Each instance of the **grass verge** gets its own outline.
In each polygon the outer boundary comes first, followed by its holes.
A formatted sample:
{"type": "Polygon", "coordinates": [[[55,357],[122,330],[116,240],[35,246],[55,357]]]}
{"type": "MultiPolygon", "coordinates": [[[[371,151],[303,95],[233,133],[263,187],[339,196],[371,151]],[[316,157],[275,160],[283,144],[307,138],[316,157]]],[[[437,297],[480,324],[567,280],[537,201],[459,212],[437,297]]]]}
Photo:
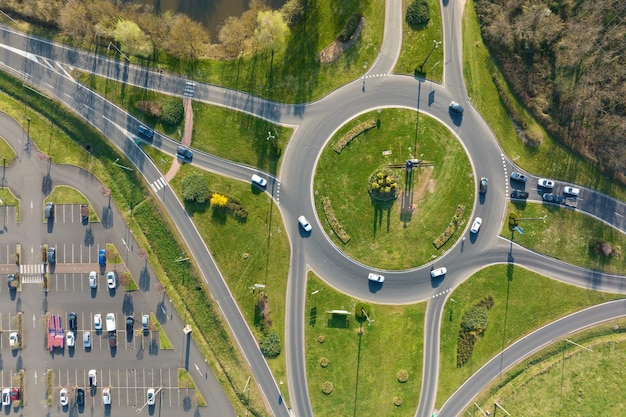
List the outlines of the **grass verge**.
{"type": "Polygon", "coordinates": [[[48,202],[64,202],[61,204],[67,204],[80,205],[87,204],[89,208],[89,222],[98,222],[99,218],[91,205],[88,204],[89,202],[83,193],[73,187],[65,186],[56,186],[49,195],[45,198],[44,205],[48,202]]]}
{"type": "Polygon", "coordinates": [[[0,190],[0,199],[2,202],[0,206],[15,206],[15,212],[16,220],[15,218],[16,224],[20,222],[19,212],[20,214],[20,200],[17,198],[15,196],[9,188],[2,187],[0,190]]]}
{"type": "Polygon", "coordinates": [[[159,335],[159,348],[163,350],[172,350],[173,347],[167,335],[163,330],[156,316],[151,312],[151,322],[154,323],[155,331],[157,331],[159,335]]]}
{"type": "Polygon", "coordinates": [[[179,389],[184,389],[186,390],[193,389],[195,394],[196,406],[203,407],[207,405],[203,397],[197,389],[192,379],[187,371],[182,368],[178,368],[178,384],[179,389]]]}
{"type": "Polygon", "coordinates": [[[624,297],[620,295],[598,292],[560,283],[534,273],[513,264],[492,266],[481,270],[455,289],[446,303],[441,328],[440,363],[439,374],[443,376],[439,380],[436,404],[438,407],[466,380],[483,365],[502,350],[524,335],[558,318],[592,305],[624,297]],[[492,295],[495,302],[488,313],[488,322],[486,330],[476,343],[469,361],[461,367],[457,367],[457,351],[458,337],[462,316],[471,307],[488,295],[492,295]]]}
{"type": "MultiPolygon", "coordinates": [[[[585,161],[571,152],[544,132],[542,145],[538,146],[525,145],[517,134],[507,111],[501,101],[492,77],[504,78],[497,64],[482,41],[479,24],[475,13],[473,0],[468,0],[465,5],[463,24],[463,51],[465,84],[473,104],[491,127],[504,151],[513,161],[525,170],[536,175],[577,183],[616,197],[626,201],[626,187],[612,182],[600,174],[592,163],[585,161]]],[[[518,109],[533,130],[542,130],[539,126],[517,101],[513,95],[508,91],[510,99],[518,109]]]]}
{"type": "MultiPolygon", "coordinates": [[[[626,371],[622,365],[626,359],[626,320],[621,319],[599,325],[585,331],[570,335],[568,339],[575,343],[588,347],[590,351],[563,340],[556,342],[514,367],[484,390],[475,400],[480,407],[487,410],[491,409],[496,401],[513,415],[537,416],[560,415],[578,416],[587,415],[623,415],[626,393],[623,389],[623,382],[626,378],[626,371]]],[[[464,415],[468,415],[476,406],[471,406],[464,415]]]]}
{"type": "MultiPolygon", "coordinates": [[[[403,37],[402,48],[394,72],[401,74],[415,75],[415,71],[422,67],[426,78],[437,83],[441,83],[443,78],[443,55],[444,49],[442,44],[439,44],[443,39],[440,2],[433,0],[428,0],[430,7],[430,19],[425,27],[414,29],[407,24],[406,19],[403,19],[403,37]]],[[[414,0],[403,0],[403,17],[405,17],[407,6],[414,0]]]]}
{"type": "Polygon", "coordinates": [[[400,306],[369,304],[369,316],[373,321],[369,327],[367,321],[359,322],[354,315],[357,300],[334,290],[310,272],[308,276],[307,293],[319,292],[306,298],[305,315],[308,322],[305,331],[307,377],[312,407],[316,416],[414,416],[421,388],[423,340],[423,327],[426,303],[400,306]],[[325,395],[321,390],[325,381],[332,382],[333,392],[325,395]],[[408,373],[408,381],[401,383],[396,376],[402,369],[408,373]],[[328,314],[332,310],[345,310],[351,312],[349,316],[328,314]],[[324,368],[320,361],[324,358],[328,360],[328,365],[324,368]],[[401,405],[394,405],[395,398],[401,399],[401,405]]]}
{"type": "Polygon", "coordinates": [[[463,228],[471,214],[475,192],[474,180],[470,163],[464,149],[455,137],[443,125],[423,115],[419,115],[419,132],[416,139],[416,112],[402,109],[383,109],[362,115],[343,126],[329,142],[322,152],[315,175],[314,190],[317,213],[327,233],[339,248],[351,257],[365,264],[385,269],[405,269],[427,263],[447,250],[455,240],[454,236],[438,251],[432,244],[447,227],[455,213],[457,205],[463,205],[465,210],[458,227],[463,228]],[[368,179],[375,170],[388,164],[398,164],[402,168],[394,168],[393,172],[398,178],[402,192],[396,201],[389,204],[373,203],[367,188],[368,179]],[[357,137],[339,154],[333,151],[334,144],[347,132],[361,121],[372,117],[378,120],[378,126],[357,137]],[[345,245],[334,235],[325,219],[322,201],[323,197],[329,197],[337,219],[351,240],[345,245]],[[427,166],[413,170],[413,180],[407,177],[404,162],[411,158],[433,162],[435,167],[427,166]],[[401,209],[408,204],[414,207],[412,211],[401,209]],[[413,150],[417,141],[418,153],[413,150]],[[409,190],[406,184],[413,184],[409,190]]]}
{"type": "Polygon", "coordinates": [[[589,245],[592,240],[599,239],[610,243],[615,252],[622,252],[626,247],[626,235],[596,219],[585,214],[560,206],[537,203],[517,203],[509,202],[506,220],[511,213],[517,218],[541,218],[545,217],[545,221],[535,220],[520,220],[519,225],[524,229],[524,234],[517,233],[509,226],[508,221],[504,222],[501,235],[525,247],[574,265],[613,274],[623,274],[626,269],[626,260],[623,253],[619,256],[601,256],[590,250],[589,245]]]}

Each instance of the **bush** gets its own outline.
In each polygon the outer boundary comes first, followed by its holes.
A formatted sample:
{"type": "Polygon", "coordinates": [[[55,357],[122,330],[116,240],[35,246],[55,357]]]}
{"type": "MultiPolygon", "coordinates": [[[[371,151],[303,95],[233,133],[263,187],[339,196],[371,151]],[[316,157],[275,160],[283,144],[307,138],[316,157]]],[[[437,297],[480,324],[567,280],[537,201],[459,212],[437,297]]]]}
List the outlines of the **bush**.
{"type": "Polygon", "coordinates": [[[184,116],[184,108],[182,100],[178,98],[170,98],[162,107],[162,112],[161,119],[164,124],[173,125],[178,125],[182,120],[184,116]]]}
{"type": "Polygon", "coordinates": [[[160,105],[154,102],[150,101],[138,101],[135,103],[135,107],[147,116],[153,118],[161,118],[162,114],[162,109],[160,105]]]}
{"type": "Polygon", "coordinates": [[[329,361],[328,359],[324,357],[325,358],[321,358],[320,362],[320,366],[323,368],[325,368],[329,365],[329,361]]]}
{"type": "Polygon", "coordinates": [[[215,207],[223,207],[227,206],[229,199],[225,196],[217,193],[213,193],[210,199],[210,204],[215,207]]]}
{"type": "Polygon", "coordinates": [[[398,381],[398,382],[403,383],[407,382],[409,376],[408,371],[404,370],[399,370],[401,371],[398,371],[396,376],[398,381]]]}
{"type": "Polygon", "coordinates": [[[354,127],[348,132],[342,136],[333,149],[336,153],[340,153],[351,141],[362,133],[373,128],[377,126],[375,119],[370,119],[354,127]]]}
{"type": "Polygon", "coordinates": [[[464,206],[458,205],[455,214],[452,219],[445,231],[432,243],[438,249],[442,247],[453,235],[458,227],[459,222],[463,216],[464,210],[464,206]]]}
{"type": "Polygon", "coordinates": [[[346,41],[350,39],[356,30],[359,24],[361,17],[359,14],[352,14],[347,20],[342,30],[336,38],[340,41],[346,41]]]}
{"type": "Polygon", "coordinates": [[[202,175],[196,174],[191,174],[184,178],[182,184],[181,191],[183,199],[187,201],[192,202],[202,203],[206,202],[209,194],[208,183],[206,179],[202,175]]]}
{"type": "Polygon", "coordinates": [[[272,358],[278,356],[281,352],[281,344],[280,339],[277,333],[273,329],[271,331],[263,335],[260,340],[260,348],[262,353],[267,357],[272,358]]]}
{"type": "Polygon", "coordinates": [[[317,341],[321,344],[323,344],[324,343],[326,339],[324,335],[320,335],[319,337],[318,335],[317,341]]]}
{"type": "Polygon", "coordinates": [[[322,392],[327,395],[329,395],[333,390],[333,384],[329,381],[325,381],[322,385],[322,392]]]}
{"type": "Polygon", "coordinates": [[[477,305],[470,308],[463,316],[461,324],[462,329],[467,332],[478,335],[482,334],[486,328],[488,317],[488,311],[486,307],[477,305]]]}
{"type": "Polygon", "coordinates": [[[393,402],[396,407],[398,407],[402,405],[403,403],[403,401],[401,397],[394,397],[393,402]]]}
{"type": "Polygon", "coordinates": [[[396,199],[400,191],[398,180],[391,170],[384,168],[375,171],[368,179],[368,190],[372,199],[379,201],[391,201],[396,199]]]}
{"type": "Polygon", "coordinates": [[[330,200],[328,197],[323,197],[323,204],[324,212],[329,223],[333,231],[340,240],[345,244],[349,242],[351,238],[345,231],[337,219],[332,208],[330,200]]]}
{"type": "Polygon", "coordinates": [[[430,14],[430,8],[429,3],[425,0],[415,0],[407,7],[406,20],[409,25],[413,27],[418,27],[424,25],[429,22],[430,14]]]}

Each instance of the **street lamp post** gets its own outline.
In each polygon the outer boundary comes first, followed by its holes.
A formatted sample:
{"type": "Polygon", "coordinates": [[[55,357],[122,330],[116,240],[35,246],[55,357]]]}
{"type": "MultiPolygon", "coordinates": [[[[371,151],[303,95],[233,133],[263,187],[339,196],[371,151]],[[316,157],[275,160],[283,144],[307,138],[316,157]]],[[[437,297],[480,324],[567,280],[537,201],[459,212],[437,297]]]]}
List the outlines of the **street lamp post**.
{"type": "Polygon", "coordinates": [[[108,50],[110,50],[111,46],[118,52],[128,61],[130,61],[130,60],[126,54],[125,54],[111,41],[108,46],[107,49],[108,50]]]}
{"type": "Polygon", "coordinates": [[[430,51],[426,57],[424,61],[420,66],[420,72],[424,73],[423,72],[423,68],[433,51],[438,48],[442,41],[439,41],[433,40],[434,44],[432,49],[430,51]]]}

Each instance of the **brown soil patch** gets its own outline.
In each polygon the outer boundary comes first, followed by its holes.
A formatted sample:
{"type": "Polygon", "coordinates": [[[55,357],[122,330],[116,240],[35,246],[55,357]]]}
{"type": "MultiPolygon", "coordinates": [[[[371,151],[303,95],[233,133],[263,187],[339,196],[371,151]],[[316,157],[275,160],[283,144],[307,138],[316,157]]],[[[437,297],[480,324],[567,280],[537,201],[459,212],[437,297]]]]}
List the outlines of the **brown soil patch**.
{"type": "Polygon", "coordinates": [[[357,28],[354,33],[348,41],[343,42],[336,40],[330,45],[325,48],[318,54],[317,59],[320,62],[325,64],[334,62],[343,52],[345,50],[351,46],[359,37],[365,24],[365,17],[362,17],[357,28]]]}
{"type": "Polygon", "coordinates": [[[419,169],[417,173],[415,173],[416,177],[414,181],[415,189],[414,187],[412,197],[411,204],[414,206],[422,200],[427,192],[431,193],[434,192],[435,186],[435,182],[432,176],[434,171],[434,167],[430,166],[419,169]]]}

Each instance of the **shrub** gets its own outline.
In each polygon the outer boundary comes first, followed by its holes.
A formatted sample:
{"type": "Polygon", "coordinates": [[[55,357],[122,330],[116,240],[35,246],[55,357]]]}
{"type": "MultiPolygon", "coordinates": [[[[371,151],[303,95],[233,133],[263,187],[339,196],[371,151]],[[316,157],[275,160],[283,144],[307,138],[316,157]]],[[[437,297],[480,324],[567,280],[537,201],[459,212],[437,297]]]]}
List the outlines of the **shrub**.
{"type": "Polygon", "coordinates": [[[321,358],[320,362],[320,366],[323,368],[325,368],[329,365],[329,361],[328,359],[324,357],[325,358],[321,358]]]}
{"type": "Polygon", "coordinates": [[[469,333],[462,330],[459,330],[458,342],[457,347],[457,367],[461,367],[468,361],[471,356],[476,339],[476,337],[469,333]]]}
{"type": "Polygon", "coordinates": [[[384,168],[375,171],[369,178],[368,183],[368,191],[373,199],[379,201],[391,201],[396,199],[400,191],[398,180],[391,170],[384,168]]]}
{"type": "Polygon", "coordinates": [[[429,20],[430,16],[430,8],[429,4],[427,0],[414,0],[407,8],[406,19],[407,23],[411,26],[415,28],[426,24],[429,20]]]}
{"type": "Polygon", "coordinates": [[[409,376],[408,371],[404,370],[399,370],[401,371],[398,371],[396,376],[398,381],[398,382],[403,383],[407,382],[409,376]]]}
{"type": "Polygon", "coordinates": [[[333,231],[340,240],[345,244],[349,242],[351,238],[345,231],[337,219],[332,208],[330,200],[328,197],[323,197],[323,204],[324,212],[329,223],[333,231]]]}
{"type": "Polygon", "coordinates": [[[279,355],[281,351],[281,344],[280,339],[277,333],[273,329],[271,331],[263,335],[260,340],[260,348],[262,353],[267,357],[273,358],[279,355]]]}
{"type": "Polygon", "coordinates": [[[352,14],[347,20],[342,31],[338,34],[337,39],[342,42],[350,39],[356,30],[360,22],[361,18],[360,14],[352,14]]]}
{"type": "Polygon", "coordinates": [[[196,174],[191,174],[184,178],[182,184],[181,191],[183,199],[190,202],[205,203],[209,194],[208,183],[206,179],[202,175],[196,174]]]}
{"type": "Polygon", "coordinates": [[[329,381],[325,381],[322,385],[322,392],[327,395],[329,395],[333,390],[333,384],[329,381]]]}
{"type": "Polygon", "coordinates": [[[219,207],[223,207],[227,206],[229,199],[225,196],[217,193],[213,193],[210,199],[210,203],[212,206],[219,207]]]}
{"type": "Polygon", "coordinates": [[[482,334],[486,328],[488,318],[487,313],[488,311],[486,307],[477,305],[470,308],[463,316],[461,324],[462,329],[467,332],[478,335],[482,334]]]}
{"type": "Polygon", "coordinates": [[[157,103],[150,101],[138,101],[134,104],[136,108],[149,117],[156,118],[161,118],[162,114],[162,110],[161,106],[157,103]]]}
{"type": "Polygon", "coordinates": [[[320,335],[319,337],[318,335],[317,341],[321,344],[323,344],[324,343],[326,339],[324,335],[320,335]]]}
{"type": "Polygon", "coordinates": [[[182,120],[184,116],[184,108],[182,100],[178,98],[169,98],[162,107],[162,112],[161,119],[164,124],[173,125],[178,125],[182,120]]]}
{"type": "Polygon", "coordinates": [[[375,119],[370,119],[356,126],[349,130],[346,134],[342,136],[333,149],[337,153],[341,153],[342,151],[351,141],[362,133],[373,128],[377,125],[375,119]]]}
{"type": "Polygon", "coordinates": [[[394,397],[393,402],[396,407],[398,407],[402,405],[403,403],[403,401],[401,397],[394,397]]]}
{"type": "Polygon", "coordinates": [[[438,249],[442,247],[453,235],[458,227],[459,222],[463,216],[464,210],[464,206],[458,205],[455,214],[452,219],[445,231],[432,243],[438,249]]]}

